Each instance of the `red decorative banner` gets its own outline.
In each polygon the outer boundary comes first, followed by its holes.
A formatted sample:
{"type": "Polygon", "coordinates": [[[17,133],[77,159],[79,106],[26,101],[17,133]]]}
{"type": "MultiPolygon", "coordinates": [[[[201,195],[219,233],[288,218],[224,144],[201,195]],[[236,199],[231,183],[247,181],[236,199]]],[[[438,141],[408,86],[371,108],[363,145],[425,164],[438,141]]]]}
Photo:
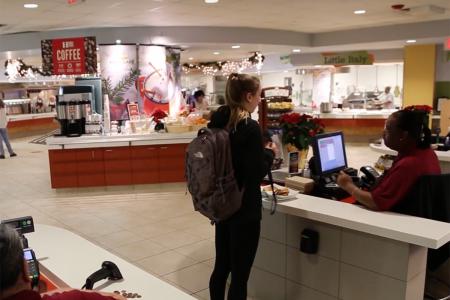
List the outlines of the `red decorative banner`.
{"type": "Polygon", "coordinates": [[[41,47],[43,62],[43,70],[53,75],[69,75],[92,74],[97,72],[96,45],[95,37],[78,37],[76,38],[71,38],[48,40],[41,41],[41,47]]]}

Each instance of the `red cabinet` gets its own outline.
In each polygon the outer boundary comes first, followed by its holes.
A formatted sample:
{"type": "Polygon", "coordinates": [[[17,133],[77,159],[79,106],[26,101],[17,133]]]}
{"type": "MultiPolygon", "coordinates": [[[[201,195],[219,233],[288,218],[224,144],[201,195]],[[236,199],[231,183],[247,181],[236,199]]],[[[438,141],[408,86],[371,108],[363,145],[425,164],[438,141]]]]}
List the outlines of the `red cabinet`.
{"type": "Polygon", "coordinates": [[[185,181],[184,171],[185,161],[185,152],[187,145],[185,144],[173,144],[171,145],[160,145],[159,148],[159,181],[163,183],[166,182],[181,182],[185,181]]]}
{"type": "Polygon", "coordinates": [[[80,187],[103,186],[106,184],[105,177],[104,156],[103,149],[95,148],[90,149],[79,149],[76,153],[77,168],[78,186],[80,187]]]}
{"type": "Polygon", "coordinates": [[[158,145],[79,149],[49,150],[50,171],[51,175],[52,188],[81,187],[118,185],[143,184],[177,182],[181,182],[185,181],[184,174],[186,144],[169,144],[167,145],[158,145]]]}
{"type": "Polygon", "coordinates": [[[106,185],[128,185],[132,184],[131,168],[130,151],[130,147],[113,147],[109,148],[104,148],[104,153],[105,181],[106,185]]]}
{"type": "Polygon", "coordinates": [[[52,188],[63,188],[76,187],[78,186],[77,171],[77,165],[75,153],[78,151],[74,149],[68,149],[66,150],[49,150],[49,158],[50,166],[51,182],[52,188]]]}
{"type": "Polygon", "coordinates": [[[159,146],[155,145],[156,146],[151,145],[147,146],[139,146],[131,147],[131,158],[132,176],[132,180],[133,184],[142,184],[159,183],[159,167],[158,154],[159,146]]]}

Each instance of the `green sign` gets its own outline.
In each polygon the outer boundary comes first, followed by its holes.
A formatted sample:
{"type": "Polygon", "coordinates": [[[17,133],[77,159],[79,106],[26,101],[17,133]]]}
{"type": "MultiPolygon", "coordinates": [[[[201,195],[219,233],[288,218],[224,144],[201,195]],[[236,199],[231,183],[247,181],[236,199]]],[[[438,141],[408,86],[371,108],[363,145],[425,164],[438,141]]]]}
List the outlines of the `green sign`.
{"type": "Polygon", "coordinates": [[[280,56],[280,60],[282,64],[287,64],[291,63],[291,56],[289,55],[283,55],[285,56],[280,56]]]}
{"type": "Polygon", "coordinates": [[[358,51],[356,52],[334,53],[323,53],[322,56],[323,61],[322,62],[323,65],[369,65],[373,64],[373,56],[366,51],[358,51]]]}

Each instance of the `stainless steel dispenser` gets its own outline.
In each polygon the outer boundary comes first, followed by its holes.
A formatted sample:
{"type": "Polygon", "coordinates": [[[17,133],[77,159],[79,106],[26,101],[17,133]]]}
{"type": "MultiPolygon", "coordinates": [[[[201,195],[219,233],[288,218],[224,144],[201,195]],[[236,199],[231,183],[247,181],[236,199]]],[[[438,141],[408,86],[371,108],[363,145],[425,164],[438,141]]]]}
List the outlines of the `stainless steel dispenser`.
{"type": "Polygon", "coordinates": [[[85,133],[86,116],[90,111],[90,107],[92,102],[93,92],[93,86],[61,86],[59,90],[59,94],[57,98],[57,118],[61,126],[61,134],[70,137],[75,137],[85,133]]]}

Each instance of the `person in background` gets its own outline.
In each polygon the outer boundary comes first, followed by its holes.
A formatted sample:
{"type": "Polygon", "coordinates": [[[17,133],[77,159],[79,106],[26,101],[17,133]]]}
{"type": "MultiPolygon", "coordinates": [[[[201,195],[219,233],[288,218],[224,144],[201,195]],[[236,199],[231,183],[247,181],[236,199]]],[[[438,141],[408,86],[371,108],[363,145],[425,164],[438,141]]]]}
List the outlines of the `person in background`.
{"type": "Polygon", "coordinates": [[[376,106],[382,107],[384,109],[393,109],[395,108],[394,103],[394,96],[391,92],[390,94],[391,87],[390,86],[386,86],[384,92],[376,98],[378,99],[373,101],[376,106]]]}
{"type": "Polygon", "coordinates": [[[226,128],[230,133],[230,141],[233,165],[237,182],[240,188],[244,190],[241,208],[227,220],[215,224],[215,242],[216,256],[214,268],[209,282],[210,296],[211,300],[223,300],[225,296],[225,288],[228,277],[231,272],[231,282],[227,300],[247,300],[247,283],[256,253],[260,234],[260,224],[262,216],[262,199],[260,185],[264,177],[270,169],[276,150],[274,143],[266,142],[264,147],[262,133],[260,127],[256,121],[251,119],[250,115],[256,108],[260,102],[261,88],[259,79],[245,74],[238,74],[234,73],[229,76],[226,87],[226,105],[221,107],[212,114],[208,128],[226,128]]]}
{"type": "Polygon", "coordinates": [[[193,108],[195,108],[197,110],[207,110],[208,106],[208,105],[207,101],[205,97],[205,92],[204,94],[203,90],[197,90],[196,92],[195,90],[193,97],[194,95],[193,108]]]}
{"type": "Polygon", "coordinates": [[[7,127],[8,119],[7,119],[5,106],[3,100],[0,99],[0,159],[5,159],[5,154],[4,150],[3,143],[4,142],[6,146],[11,157],[17,156],[17,155],[13,150],[10,144],[8,134],[7,127]]]}
{"type": "Polygon", "coordinates": [[[15,230],[4,224],[0,224],[0,300],[37,300],[41,299],[50,300],[126,300],[120,295],[109,293],[86,291],[65,289],[67,290],[58,290],[47,293],[40,294],[36,291],[32,290],[31,283],[28,273],[28,267],[24,257],[21,239],[15,230]]]}
{"type": "Polygon", "coordinates": [[[431,132],[424,120],[426,115],[425,111],[413,110],[399,110],[388,117],[383,134],[383,138],[385,145],[389,148],[398,152],[398,154],[391,168],[383,174],[375,185],[370,191],[366,191],[362,190],[356,186],[348,175],[341,171],[337,179],[337,184],[351,195],[360,203],[374,210],[392,210],[398,204],[407,197],[408,192],[422,175],[437,175],[441,173],[439,162],[435,153],[430,147],[431,143],[431,132]]]}

